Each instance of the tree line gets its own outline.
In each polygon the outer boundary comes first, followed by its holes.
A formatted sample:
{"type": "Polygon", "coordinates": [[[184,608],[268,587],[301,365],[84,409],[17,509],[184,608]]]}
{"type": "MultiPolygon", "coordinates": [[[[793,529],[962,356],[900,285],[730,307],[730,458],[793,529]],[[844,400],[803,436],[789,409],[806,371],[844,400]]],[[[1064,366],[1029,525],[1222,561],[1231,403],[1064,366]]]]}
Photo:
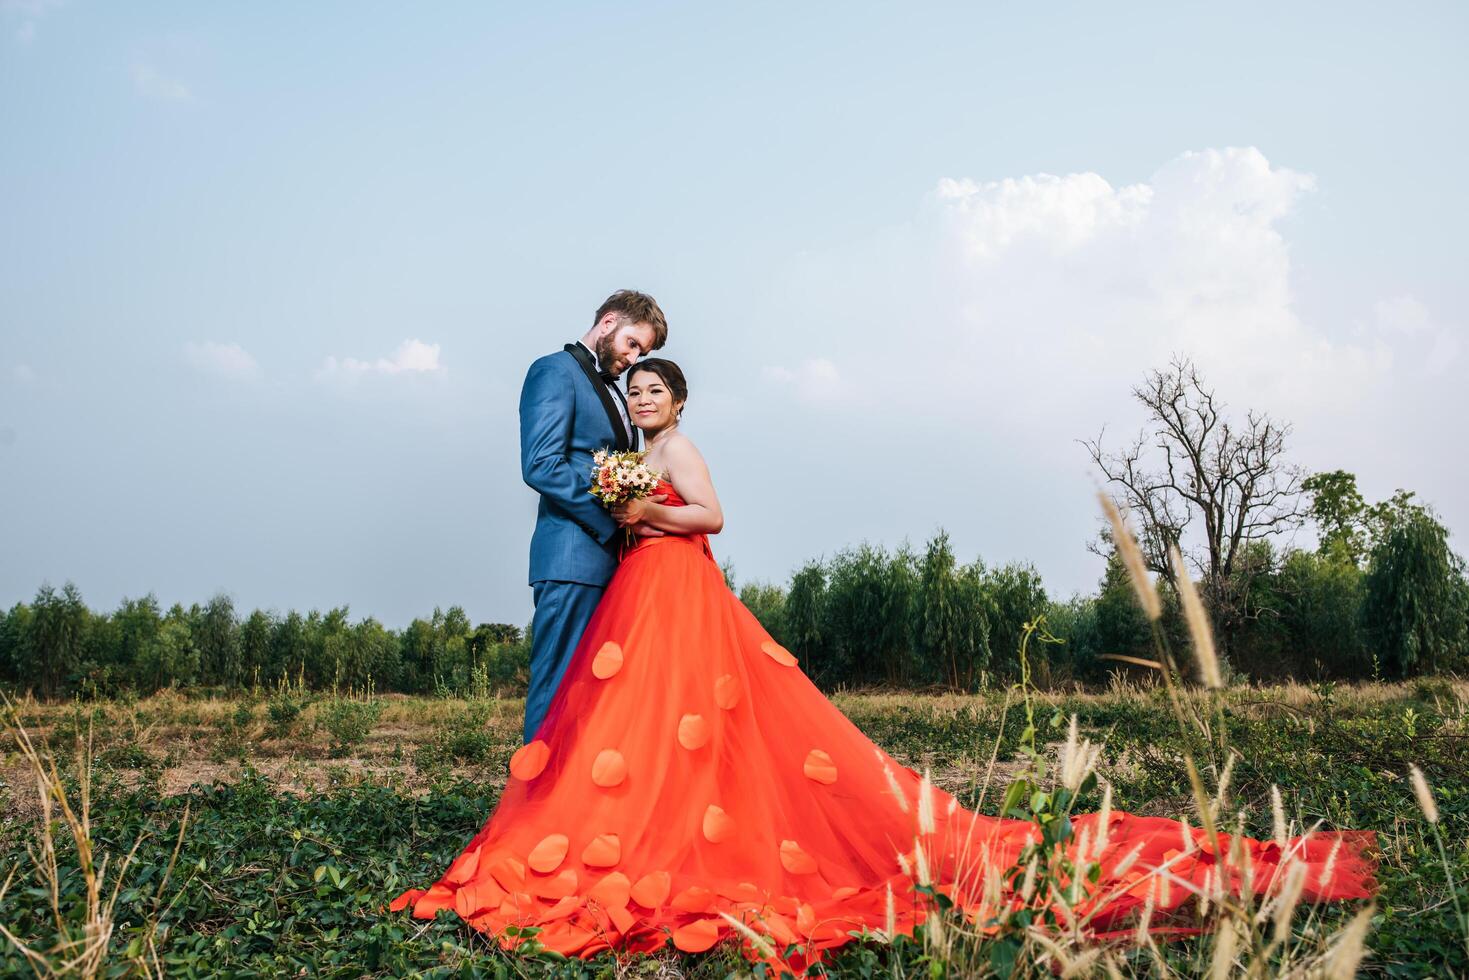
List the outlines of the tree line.
{"type": "MultiPolygon", "coordinates": [[[[58,590],[44,585],[30,603],[17,603],[0,617],[0,683],[44,697],[142,695],[167,688],[235,689],[291,683],[309,688],[439,693],[522,693],[528,676],[529,635],[511,624],[473,624],[457,605],[393,631],[369,616],[352,621],[347,607],[282,615],[257,609],[241,617],[228,595],[164,611],[152,595],[125,600],[112,612],[93,612],[70,582],[58,590]]],[[[826,689],[872,686],[972,690],[1014,678],[1024,626],[1044,615],[1049,632],[1064,642],[1031,647],[1031,661],[1043,683],[1102,681],[1128,657],[1151,658],[1150,630],[1115,553],[1110,551],[1095,593],[1061,598],[1049,596],[1035,567],[1021,562],[991,567],[978,559],[962,563],[942,530],[920,549],[863,544],[802,565],[784,585],[745,583],[738,596],[772,635],[797,655],[809,677],[826,689]]],[[[1395,678],[1469,667],[1469,580],[1441,522],[1408,492],[1371,506],[1362,499],[1352,475],[1338,470],[1303,480],[1319,542],[1315,549],[1277,549],[1268,541],[1255,541],[1235,559],[1241,614],[1229,635],[1227,661],[1237,678],[1258,680],[1395,678]]],[[[1161,625],[1178,651],[1189,647],[1175,587],[1159,577],[1165,612],[1161,625]]]]}
{"type": "MultiPolygon", "coordinates": [[[[771,633],[798,656],[807,672],[822,686],[934,686],[962,690],[1012,679],[1018,671],[1018,646],[1026,624],[1044,615],[1046,628],[1062,643],[1031,645],[1027,654],[1042,683],[1103,681],[1111,670],[1128,669],[1118,656],[1152,660],[1151,631],[1118,556],[1110,549],[1095,593],[1061,598],[1048,596],[1034,567],[1023,562],[989,569],[980,561],[957,562],[947,534],[940,532],[921,551],[862,546],[804,565],[783,588],[753,582],[740,589],[741,599],[771,633]]],[[[1395,679],[1429,672],[1469,670],[1469,586],[1463,559],[1448,548],[1448,532],[1430,509],[1403,491],[1377,506],[1364,503],[1352,475],[1341,471],[1307,477],[1308,517],[1319,524],[1317,549],[1278,548],[1268,540],[1253,541],[1235,560],[1236,582],[1216,586],[1213,592],[1238,591],[1237,622],[1228,624],[1227,664],[1238,681],[1395,679]]],[[[1191,648],[1175,581],[1159,576],[1164,613],[1160,623],[1175,651],[1191,648]]]]}
{"type": "Polygon", "coordinates": [[[16,604],[0,618],[0,683],[44,697],[144,695],[166,688],[236,689],[290,684],[314,690],[482,693],[523,690],[528,677],[529,645],[520,628],[505,624],[471,624],[463,609],[454,605],[395,632],[369,616],[352,621],[347,607],[282,615],[257,609],[242,618],[226,593],[187,608],[177,603],[164,612],[154,595],[124,600],[113,613],[89,610],[73,583],[58,589],[43,584],[32,602],[16,604]]]}
{"type": "MultiPolygon", "coordinates": [[[[1262,680],[1395,678],[1469,668],[1469,577],[1439,517],[1407,490],[1370,504],[1346,470],[1309,474],[1290,464],[1286,451],[1290,426],[1253,411],[1236,423],[1190,361],[1183,359],[1150,374],[1133,393],[1149,414],[1144,430],[1119,450],[1105,449],[1101,436],[1084,442],[1110,495],[1128,514],[1164,601],[1162,624],[1176,650],[1189,649],[1169,550],[1177,548],[1191,565],[1226,663],[1237,678],[1262,680]],[[1315,549],[1292,547],[1290,533],[1308,525],[1315,529],[1315,549]]],[[[1021,635],[1042,617],[1057,642],[1032,648],[1040,681],[1098,681],[1129,658],[1151,659],[1151,627],[1139,607],[1105,528],[1092,546],[1106,561],[1095,594],[1050,597],[1033,565],[961,562],[942,529],[918,551],[905,544],[893,550],[865,543],[804,564],[783,584],[747,583],[736,591],[771,634],[795,653],[812,680],[824,687],[938,687],[965,691],[1015,676],[1021,635]]],[[[238,614],[228,595],[164,611],[154,596],[124,600],[114,612],[93,612],[70,582],[58,590],[44,584],[31,603],[17,603],[0,617],[0,683],[45,697],[144,694],[168,687],[242,688],[287,683],[318,689],[475,693],[523,691],[528,677],[529,636],[511,624],[473,624],[457,605],[395,632],[369,616],[352,622],[348,610],[238,614]]]]}

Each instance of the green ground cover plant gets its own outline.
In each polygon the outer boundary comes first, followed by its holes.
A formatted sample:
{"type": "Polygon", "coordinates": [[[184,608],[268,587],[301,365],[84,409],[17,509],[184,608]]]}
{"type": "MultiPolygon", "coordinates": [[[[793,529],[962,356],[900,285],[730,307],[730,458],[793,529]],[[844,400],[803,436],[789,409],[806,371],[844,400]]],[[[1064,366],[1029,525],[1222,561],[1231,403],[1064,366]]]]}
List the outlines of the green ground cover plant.
{"type": "MultiPolygon", "coordinates": [[[[61,782],[75,806],[87,770],[91,843],[97,863],[108,861],[101,894],[118,889],[99,975],[278,975],[286,972],[330,976],[723,976],[749,967],[734,954],[597,959],[585,964],[525,953],[506,954],[449,915],[426,924],[383,912],[391,896],[438,873],[481,825],[498,797],[509,755],[517,745],[521,701],[381,697],[370,730],[345,755],[333,756],[334,735],[316,718],[324,703],[305,706],[296,737],[278,738],[264,709],[239,722],[243,701],[165,696],[134,701],[60,705],[23,700],[7,710],[7,721],[31,732],[40,751],[54,753],[61,782]],[[228,721],[245,754],[211,763],[209,753],[228,721]],[[91,730],[91,766],[79,768],[73,749],[91,730]]],[[[1279,786],[1290,824],[1377,830],[1382,849],[1381,896],[1371,915],[1362,969],[1367,975],[1405,977],[1466,975],[1469,963],[1455,901],[1465,907],[1469,826],[1469,684],[1437,678],[1413,683],[1232,688],[1219,695],[1235,758],[1230,793],[1255,837],[1272,834],[1271,786],[1279,786]],[[1431,785],[1439,823],[1427,822],[1409,776],[1417,765],[1431,785]]],[[[1107,689],[1034,693],[1035,749],[1055,773],[1072,714],[1081,737],[1103,746],[1093,781],[1066,804],[1077,813],[1099,808],[1105,784],[1117,809],[1176,816],[1190,811],[1190,783],[1183,758],[1192,738],[1178,729],[1163,686],[1117,680],[1107,689]]],[[[837,704],[885,748],[970,804],[995,814],[1007,783],[1026,770],[1026,704],[1014,693],[927,695],[872,692],[837,694],[837,704]]],[[[33,859],[42,815],[35,784],[11,735],[4,748],[0,881],[6,881],[0,923],[33,948],[51,951],[63,935],[85,936],[89,903],[77,845],[59,825],[55,840],[57,914],[33,859]]],[[[913,939],[874,937],[843,952],[827,965],[832,975],[913,977],[993,970],[988,961],[960,963],[922,931],[913,939]]],[[[1209,940],[1191,940],[1119,951],[1124,974],[1209,976],[1209,940]]],[[[1294,926],[1302,942],[1344,927],[1358,910],[1342,905],[1301,914],[1294,926]]],[[[45,975],[8,941],[0,952],[0,975],[45,975]]],[[[1107,975],[1098,962],[1074,975],[1107,975]]]]}

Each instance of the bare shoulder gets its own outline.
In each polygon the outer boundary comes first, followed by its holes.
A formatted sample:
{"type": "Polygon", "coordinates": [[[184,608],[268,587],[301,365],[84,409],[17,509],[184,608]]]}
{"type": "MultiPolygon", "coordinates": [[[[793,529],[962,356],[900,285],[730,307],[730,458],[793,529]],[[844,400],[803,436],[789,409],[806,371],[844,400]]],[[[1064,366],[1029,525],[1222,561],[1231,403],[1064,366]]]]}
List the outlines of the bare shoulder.
{"type": "Polygon", "coordinates": [[[669,436],[664,444],[664,453],[671,458],[692,459],[690,458],[702,459],[702,456],[693,441],[687,436],[681,432],[676,431],[669,436]]]}
{"type": "Polygon", "coordinates": [[[703,457],[693,441],[680,432],[673,432],[662,444],[662,462],[670,473],[687,473],[708,470],[703,457]]]}

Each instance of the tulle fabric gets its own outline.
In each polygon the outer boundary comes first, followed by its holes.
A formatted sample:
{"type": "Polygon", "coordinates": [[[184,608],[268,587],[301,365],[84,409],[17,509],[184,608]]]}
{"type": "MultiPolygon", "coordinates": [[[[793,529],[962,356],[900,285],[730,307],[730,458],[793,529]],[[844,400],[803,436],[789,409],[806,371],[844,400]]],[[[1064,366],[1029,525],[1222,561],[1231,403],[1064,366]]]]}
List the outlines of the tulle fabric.
{"type": "MultiPolygon", "coordinates": [[[[1031,823],[972,814],[944,791],[932,789],[932,833],[919,835],[921,777],[876,746],[827,700],[728,589],[704,536],[646,539],[625,556],[569,665],[568,672],[535,738],[515,754],[503,796],[491,818],[435,884],[397,896],[390,907],[427,919],[448,908],[510,949],[524,940],[506,927],[536,927],[541,945],[568,955],[590,956],[607,949],[703,951],[730,935],[756,957],[752,944],[719,913],[726,913],[782,947],[797,943],[807,964],[862,929],[911,931],[926,915],[916,881],[928,877],[981,925],[996,911],[985,902],[985,868],[1009,869],[1036,831],[1031,823]]],[[[1079,908],[1097,935],[1133,928],[1139,907],[1151,899],[1155,932],[1194,932],[1186,915],[1168,915],[1194,902],[1196,889],[1237,891],[1277,887],[1284,853],[1277,843],[1241,839],[1248,862],[1220,860],[1202,831],[1173,820],[1113,812],[1108,818],[1096,897],[1079,908]]],[[[1371,832],[1334,832],[1290,840],[1285,849],[1307,869],[1302,895],[1308,901],[1367,898],[1374,892],[1371,832]]],[[[1102,826],[1096,814],[1075,819],[1076,840],[1095,843],[1102,826]]],[[[1227,859],[1233,842],[1222,835],[1220,850],[1227,859]]]]}

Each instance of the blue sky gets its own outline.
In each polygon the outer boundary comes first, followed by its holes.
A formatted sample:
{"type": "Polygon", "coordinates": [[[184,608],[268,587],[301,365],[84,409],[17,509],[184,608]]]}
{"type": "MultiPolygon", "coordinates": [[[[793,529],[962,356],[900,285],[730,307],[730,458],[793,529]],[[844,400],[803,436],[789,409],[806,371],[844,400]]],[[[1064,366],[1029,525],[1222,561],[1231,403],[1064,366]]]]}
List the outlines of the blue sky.
{"type": "Polygon", "coordinates": [[[1100,570],[1084,544],[1095,531],[1094,479],[1078,439],[1137,427],[1127,390],[1175,350],[1195,356],[1232,407],[1265,409],[1295,423],[1292,457],[1303,466],[1357,471],[1369,498],[1412,487],[1438,508],[1466,551],[1469,464],[1452,447],[1466,413],[1465,179],[1466,9],[1457,4],[1011,5],[201,5],[0,0],[0,603],[71,578],[95,607],[153,590],[167,604],[229,591],[243,608],[350,607],[392,625],[456,602],[477,621],[525,621],[530,609],[525,556],[535,504],[516,470],[515,401],[527,363],[582,333],[601,298],[623,285],[653,292],[672,323],[667,355],[683,363],[693,389],[685,426],[708,456],[729,520],[715,550],[744,579],[782,580],[803,560],[864,540],[894,545],[948,528],[963,558],[1034,561],[1056,594],[1091,588],[1100,570]]]}

